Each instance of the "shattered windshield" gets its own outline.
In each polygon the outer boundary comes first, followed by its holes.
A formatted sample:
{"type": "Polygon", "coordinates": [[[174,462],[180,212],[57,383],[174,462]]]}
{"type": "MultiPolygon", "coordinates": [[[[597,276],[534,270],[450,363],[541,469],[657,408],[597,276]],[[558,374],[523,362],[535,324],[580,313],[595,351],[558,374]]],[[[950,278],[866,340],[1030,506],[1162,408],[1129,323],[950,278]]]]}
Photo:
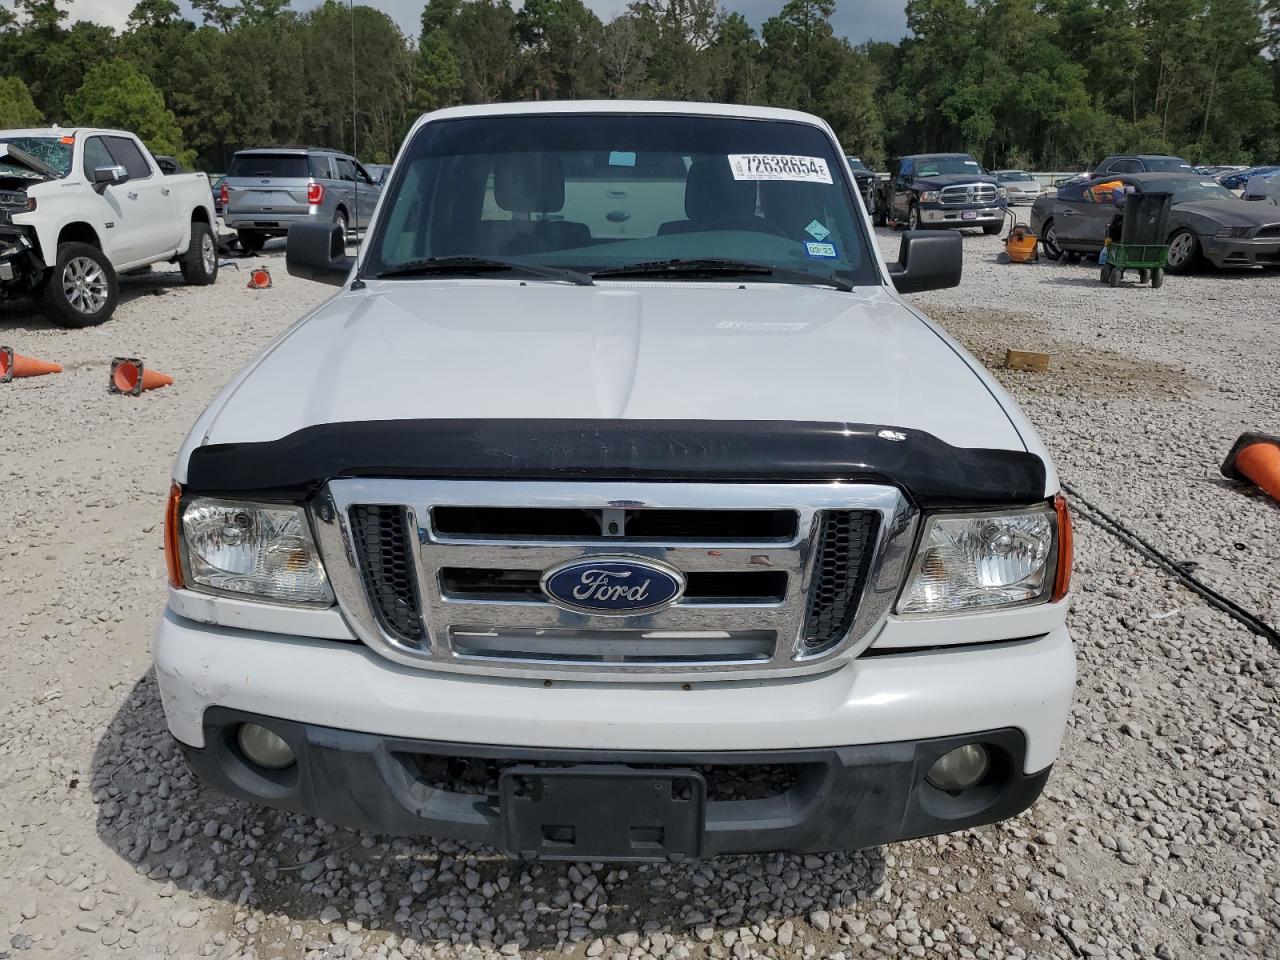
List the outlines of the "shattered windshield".
{"type": "MultiPolygon", "coordinates": [[[[0,137],[0,143],[5,143],[29,155],[54,169],[59,177],[65,177],[71,169],[74,144],[74,137],[34,136],[19,136],[15,137],[0,137]]],[[[0,157],[0,172],[6,175],[35,179],[44,179],[44,175],[9,157],[0,157]]]]}

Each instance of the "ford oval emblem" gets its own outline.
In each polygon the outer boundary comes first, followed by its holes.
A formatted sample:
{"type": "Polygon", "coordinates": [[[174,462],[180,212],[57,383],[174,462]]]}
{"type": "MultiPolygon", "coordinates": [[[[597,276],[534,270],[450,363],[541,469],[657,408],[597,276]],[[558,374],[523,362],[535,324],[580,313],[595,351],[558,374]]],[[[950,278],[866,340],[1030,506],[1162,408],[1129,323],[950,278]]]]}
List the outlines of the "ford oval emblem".
{"type": "Polygon", "coordinates": [[[662,563],[642,558],[614,557],[584,557],[560,564],[546,571],[541,578],[541,589],[553,603],[571,611],[601,615],[629,615],[652,612],[670,605],[680,598],[685,588],[685,579],[680,572],[662,563]]]}

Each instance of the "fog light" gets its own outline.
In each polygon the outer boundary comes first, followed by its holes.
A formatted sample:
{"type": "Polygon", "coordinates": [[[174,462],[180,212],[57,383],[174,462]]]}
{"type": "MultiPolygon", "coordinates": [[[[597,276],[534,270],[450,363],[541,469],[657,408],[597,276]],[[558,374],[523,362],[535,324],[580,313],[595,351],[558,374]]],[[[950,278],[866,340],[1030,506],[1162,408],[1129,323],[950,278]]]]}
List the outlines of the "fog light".
{"type": "Polygon", "coordinates": [[[294,753],[287,743],[275,733],[259,725],[251,723],[240,726],[238,733],[238,743],[245,757],[255,764],[264,768],[276,770],[290,767],[295,761],[294,753]]]}
{"type": "Polygon", "coordinates": [[[942,756],[932,765],[927,774],[927,780],[938,789],[950,792],[962,791],[979,783],[987,773],[990,763],[988,751],[983,745],[970,743],[952,750],[942,756]]]}

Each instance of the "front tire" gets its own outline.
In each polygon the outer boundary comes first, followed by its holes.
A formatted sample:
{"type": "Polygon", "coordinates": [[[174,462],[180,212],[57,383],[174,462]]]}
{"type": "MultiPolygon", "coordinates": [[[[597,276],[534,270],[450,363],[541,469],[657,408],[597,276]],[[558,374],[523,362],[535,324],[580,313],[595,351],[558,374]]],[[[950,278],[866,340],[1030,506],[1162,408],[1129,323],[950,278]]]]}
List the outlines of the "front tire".
{"type": "Polygon", "coordinates": [[[1166,272],[1176,275],[1188,272],[1196,265],[1200,256],[1199,243],[1194,233],[1190,229],[1183,228],[1174,232],[1169,239],[1166,272]]]}
{"type": "Polygon", "coordinates": [[[262,232],[253,230],[238,230],[237,235],[242,251],[247,255],[252,255],[261,251],[265,245],[266,237],[262,232]]]}
{"type": "Polygon", "coordinates": [[[185,282],[189,285],[209,285],[215,283],[218,272],[218,259],[216,245],[212,232],[206,223],[196,221],[191,224],[191,236],[187,251],[179,261],[180,269],[185,282]]]}
{"type": "Polygon", "coordinates": [[[1063,255],[1063,249],[1057,244],[1056,229],[1052,219],[1046,221],[1042,227],[1041,244],[1046,257],[1053,261],[1059,261],[1063,255]]]}
{"type": "Polygon", "coordinates": [[[918,204],[912,202],[909,208],[907,225],[909,230],[916,230],[921,229],[921,218],[918,204]]]}
{"type": "Polygon", "coordinates": [[[1151,279],[1151,285],[1152,289],[1157,289],[1161,287],[1164,280],[1165,272],[1162,268],[1157,268],[1152,272],[1151,279]]]}
{"type": "Polygon", "coordinates": [[[872,215],[874,225],[880,227],[887,227],[887,209],[885,204],[880,196],[879,191],[873,191],[873,201],[874,205],[872,215]]]}
{"type": "Polygon", "coordinates": [[[54,266],[40,293],[41,306],[47,317],[58,326],[76,329],[99,325],[111,317],[118,302],[119,295],[117,275],[108,258],[99,248],[83,243],[71,242],[59,245],[54,266]]]}

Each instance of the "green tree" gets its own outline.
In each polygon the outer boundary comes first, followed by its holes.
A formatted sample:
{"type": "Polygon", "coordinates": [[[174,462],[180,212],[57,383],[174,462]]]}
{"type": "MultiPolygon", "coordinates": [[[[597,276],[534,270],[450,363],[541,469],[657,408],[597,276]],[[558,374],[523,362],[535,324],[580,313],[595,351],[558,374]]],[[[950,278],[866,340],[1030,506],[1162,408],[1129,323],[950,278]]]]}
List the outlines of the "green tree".
{"type": "Polygon", "coordinates": [[[67,99],[66,109],[72,123],[83,125],[121,128],[135,133],[155,153],[175,156],[184,164],[194,163],[194,154],[185,149],[178,124],[172,113],[165,107],[162,95],[132,63],[116,60],[102,64],[89,72],[80,88],[67,99]]]}
{"type": "Polygon", "coordinates": [[[36,107],[24,82],[17,76],[0,76],[0,128],[18,128],[38,126],[43,123],[43,115],[36,107]]]}

